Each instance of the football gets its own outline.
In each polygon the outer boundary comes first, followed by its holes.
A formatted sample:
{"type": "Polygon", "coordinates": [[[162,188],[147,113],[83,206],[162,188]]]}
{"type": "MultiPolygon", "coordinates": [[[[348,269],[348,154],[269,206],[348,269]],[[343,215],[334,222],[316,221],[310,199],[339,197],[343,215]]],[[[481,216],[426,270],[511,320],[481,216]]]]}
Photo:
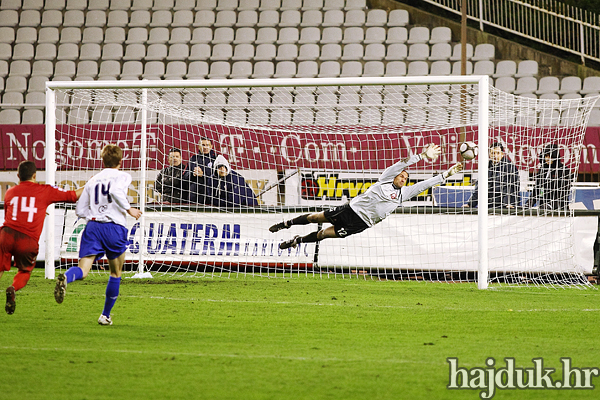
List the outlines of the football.
{"type": "Polygon", "coordinates": [[[471,160],[478,156],[478,147],[474,142],[470,141],[466,141],[466,142],[461,143],[459,147],[459,151],[464,160],[471,160]]]}

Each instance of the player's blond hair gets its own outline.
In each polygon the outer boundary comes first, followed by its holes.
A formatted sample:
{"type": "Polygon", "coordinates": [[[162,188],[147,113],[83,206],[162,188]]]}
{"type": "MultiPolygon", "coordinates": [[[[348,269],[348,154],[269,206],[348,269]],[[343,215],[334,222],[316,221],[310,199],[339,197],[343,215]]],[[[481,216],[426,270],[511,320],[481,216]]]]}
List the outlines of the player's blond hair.
{"type": "Polygon", "coordinates": [[[122,149],[118,146],[113,144],[108,144],[102,149],[101,153],[101,157],[103,161],[104,167],[109,168],[113,168],[117,167],[122,159],[123,155],[122,149]]]}

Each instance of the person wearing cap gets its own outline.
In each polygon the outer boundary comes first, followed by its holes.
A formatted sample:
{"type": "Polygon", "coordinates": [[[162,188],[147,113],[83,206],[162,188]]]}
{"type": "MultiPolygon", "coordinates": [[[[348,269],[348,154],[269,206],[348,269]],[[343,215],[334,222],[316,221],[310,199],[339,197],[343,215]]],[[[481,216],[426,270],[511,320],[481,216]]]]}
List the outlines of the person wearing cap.
{"type": "Polygon", "coordinates": [[[206,185],[206,204],[212,205],[217,207],[257,206],[258,202],[254,193],[240,174],[232,170],[230,164],[222,155],[218,155],[213,163],[214,167],[211,175],[207,176],[206,185]]]}

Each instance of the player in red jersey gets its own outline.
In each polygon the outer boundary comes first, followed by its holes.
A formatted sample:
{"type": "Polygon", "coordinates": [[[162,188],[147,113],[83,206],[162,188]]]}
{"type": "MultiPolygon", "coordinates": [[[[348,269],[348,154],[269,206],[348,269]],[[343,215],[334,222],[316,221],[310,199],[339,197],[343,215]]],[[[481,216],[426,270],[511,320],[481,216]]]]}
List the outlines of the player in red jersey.
{"type": "Polygon", "coordinates": [[[41,234],[46,214],[46,208],[51,204],[58,202],[64,202],[75,203],[80,196],[83,188],[73,191],[68,191],[51,186],[36,183],[36,167],[33,161],[24,161],[19,164],[17,173],[20,183],[6,191],[4,202],[5,206],[5,220],[3,225],[0,229],[0,279],[4,272],[11,270],[11,260],[13,256],[18,271],[13,280],[13,284],[6,289],[6,304],[5,309],[8,314],[13,314],[16,306],[15,299],[15,292],[26,286],[34,267],[39,249],[39,238],[41,234]]]}

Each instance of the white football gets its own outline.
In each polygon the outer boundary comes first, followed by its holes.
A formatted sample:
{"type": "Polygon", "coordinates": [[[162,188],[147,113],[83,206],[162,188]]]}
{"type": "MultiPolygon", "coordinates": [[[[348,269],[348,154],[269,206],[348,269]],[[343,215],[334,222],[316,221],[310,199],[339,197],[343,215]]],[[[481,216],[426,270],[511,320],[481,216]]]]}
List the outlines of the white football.
{"type": "Polygon", "coordinates": [[[471,160],[477,157],[478,153],[478,145],[471,141],[467,141],[462,143],[461,143],[459,147],[459,151],[464,160],[471,160]]]}

